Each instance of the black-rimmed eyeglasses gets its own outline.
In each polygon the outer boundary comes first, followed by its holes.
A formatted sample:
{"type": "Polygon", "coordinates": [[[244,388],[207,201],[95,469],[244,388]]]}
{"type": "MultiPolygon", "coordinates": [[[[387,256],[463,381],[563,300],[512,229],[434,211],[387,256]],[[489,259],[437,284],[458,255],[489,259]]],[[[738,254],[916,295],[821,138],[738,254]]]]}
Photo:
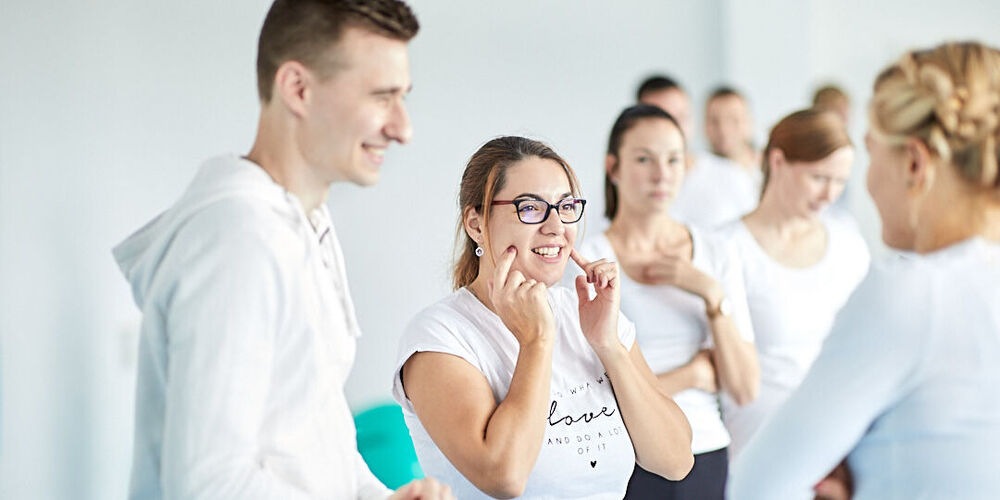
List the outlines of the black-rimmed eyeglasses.
{"type": "Polygon", "coordinates": [[[576,198],[570,198],[564,199],[554,204],[549,203],[543,200],[531,198],[524,198],[513,200],[494,200],[490,205],[514,205],[519,219],[524,224],[539,224],[545,222],[554,208],[557,212],[562,223],[577,223],[582,217],[587,200],[576,198]]]}

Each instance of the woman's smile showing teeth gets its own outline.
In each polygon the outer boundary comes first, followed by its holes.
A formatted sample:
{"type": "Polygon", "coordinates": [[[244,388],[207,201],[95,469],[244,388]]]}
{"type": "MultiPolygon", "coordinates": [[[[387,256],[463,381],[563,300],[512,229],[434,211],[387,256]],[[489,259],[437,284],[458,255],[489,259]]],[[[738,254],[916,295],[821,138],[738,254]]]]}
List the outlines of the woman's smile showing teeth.
{"type": "Polygon", "coordinates": [[[557,246],[545,246],[532,249],[532,252],[543,257],[547,259],[558,259],[561,251],[561,247],[557,246]]]}

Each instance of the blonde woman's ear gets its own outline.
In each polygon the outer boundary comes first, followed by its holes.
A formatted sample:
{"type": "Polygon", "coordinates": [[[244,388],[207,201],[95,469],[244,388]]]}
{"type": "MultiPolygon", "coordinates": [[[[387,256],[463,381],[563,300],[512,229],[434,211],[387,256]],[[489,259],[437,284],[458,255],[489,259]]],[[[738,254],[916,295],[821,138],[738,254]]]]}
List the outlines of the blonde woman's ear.
{"type": "Polygon", "coordinates": [[[935,171],[932,164],[930,151],[925,143],[917,139],[912,138],[907,141],[906,149],[908,156],[907,160],[906,185],[911,191],[911,193],[920,195],[925,194],[930,190],[935,178],[935,171]]]}

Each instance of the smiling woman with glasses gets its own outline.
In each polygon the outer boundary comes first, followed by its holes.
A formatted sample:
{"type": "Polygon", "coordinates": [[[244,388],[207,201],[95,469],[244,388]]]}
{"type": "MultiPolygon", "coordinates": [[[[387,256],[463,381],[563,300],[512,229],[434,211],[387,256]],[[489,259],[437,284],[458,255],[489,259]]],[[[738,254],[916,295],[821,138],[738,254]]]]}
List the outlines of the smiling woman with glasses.
{"type": "Polygon", "coordinates": [[[454,273],[455,292],[418,314],[402,336],[393,393],[402,407],[423,471],[451,485],[458,498],[622,498],[635,463],[672,480],[683,478],[692,465],[689,425],[679,408],[656,388],[656,380],[634,341],[634,326],[619,314],[619,279],[616,265],[603,260],[589,262],[573,249],[584,208],[575,174],[561,157],[542,143],[520,137],[502,137],[486,143],[470,158],[460,187],[460,254],[454,273]],[[573,290],[552,286],[559,281],[570,257],[584,269],[573,290]]]}

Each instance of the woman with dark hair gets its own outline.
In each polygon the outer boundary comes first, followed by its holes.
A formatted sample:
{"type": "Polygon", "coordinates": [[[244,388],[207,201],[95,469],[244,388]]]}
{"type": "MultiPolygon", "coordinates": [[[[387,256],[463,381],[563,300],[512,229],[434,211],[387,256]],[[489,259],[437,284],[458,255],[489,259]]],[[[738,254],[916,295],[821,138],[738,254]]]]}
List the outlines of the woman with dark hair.
{"type": "Polygon", "coordinates": [[[1000,460],[1000,364],[1000,181],[1000,51],[977,43],[951,43],[906,54],[877,78],[869,110],[870,123],[866,143],[870,156],[867,186],[881,217],[883,242],[910,255],[873,268],[843,308],[803,383],[762,427],[734,463],[729,492],[733,498],[812,498],[812,486],[846,456],[857,500],[899,498],[995,499],[1000,488],[997,464],[1000,460]]]}
{"type": "Polygon", "coordinates": [[[717,392],[729,394],[736,402],[747,403],[754,399],[757,389],[757,368],[739,261],[727,247],[694,227],[686,226],[670,217],[669,208],[683,179],[686,147],[682,131],[674,119],[658,107],[640,104],[623,110],[611,130],[606,160],[606,215],[612,221],[608,230],[585,241],[578,249],[584,256],[616,260],[621,266],[621,309],[636,323],[636,339],[656,377],[660,391],[673,397],[690,422],[695,463],[691,473],[682,481],[667,480],[637,464],[628,488],[628,498],[722,499],[727,475],[729,436],[721,419],[717,392]]]}
{"type": "Polygon", "coordinates": [[[621,498],[636,462],[665,477],[681,479],[691,468],[690,427],[678,407],[657,389],[655,377],[634,342],[635,328],[619,312],[619,277],[615,264],[601,260],[589,263],[572,249],[586,201],[580,199],[576,178],[568,164],[545,144],[520,137],[502,137],[486,143],[471,158],[464,173],[459,195],[461,252],[454,273],[455,292],[418,314],[402,335],[393,394],[402,407],[423,470],[451,485],[458,498],[621,498]],[[585,270],[575,281],[576,291],[552,286],[560,279],[570,256],[585,270]]]}
{"type": "Polygon", "coordinates": [[[869,256],[865,242],[849,216],[832,214],[826,210],[842,193],[853,163],[853,148],[842,121],[833,113],[815,110],[805,110],[792,113],[777,123],[771,131],[763,159],[764,187],[759,206],[750,214],[721,228],[718,235],[736,247],[740,255],[761,374],[760,394],[753,403],[740,407],[726,397],[722,398],[724,420],[732,438],[729,458],[735,458],[764,420],[779,407],[802,380],[817,355],[837,313],[868,270],[869,256]]]}

